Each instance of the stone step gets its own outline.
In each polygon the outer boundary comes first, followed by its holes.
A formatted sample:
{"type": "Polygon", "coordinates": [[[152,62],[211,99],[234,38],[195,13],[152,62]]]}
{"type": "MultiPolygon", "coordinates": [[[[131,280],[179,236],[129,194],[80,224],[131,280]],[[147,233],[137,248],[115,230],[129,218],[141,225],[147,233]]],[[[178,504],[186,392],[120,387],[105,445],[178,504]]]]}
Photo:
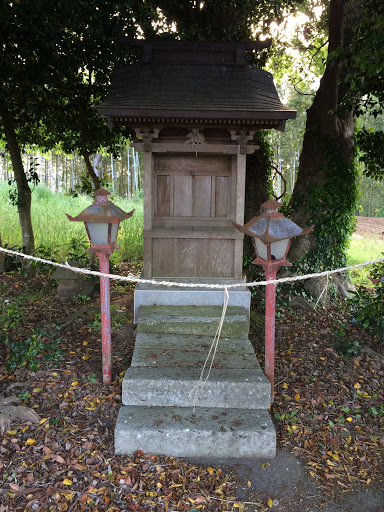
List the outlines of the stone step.
{"type": "MultiPolygon", "coordinates": [[[[136,348],[131,363],[131,367],[140,368],[168,368],[172,367],[183,368],[202,368],[208,356],[208,351],[204,352],[198,351],[182,350],[160,349],[162,348],[152,349],[136,348]]],[[[213,360],[212,368],[231,369],[238,369],[255,368],[257,364],[257,360],[255,354],[230,354],[217,352],[213,360]]],[[[210,355],[209,364],[212,358],[212,352],[210,355]]]]}
{"type": "MultiPolygon", "coordinates": [[[[164,333],[173,334],[196,335],[214,336],[216,332],[222,313],[222,306],[141,306],[139,311],[138,320],[138,333],[164,333]]],[[[248,336],[249,326],[249,320],[245,309],[239,306],[230,306],[227,310],[221,334],[223,337],[234,338],[242,338],[248,336]]]]}
{"type": "MultiPolygon", "coordinates": [[[[144,349],[158,348],[174,350],[184,349],[196,351],[208,352],[213,340],[213,336],[168,334],[150,333],[138,333],[136,337],[135,346],[135,350],[139,348],[144,349]]],[[[247,338],[238,339],[228,338],[221,336],[219,341],[218,350],[222,353],[229,353],[227,354],[239,353],[243,355],[249,354],[250,355],[254,354],[254,350],[250,342],[247,338]]]]}
{"type": "Polygon", "coordinates": [[[211,349],[213,337],[194,336],[142,333],[137,335],[131,367],[141,367],[164,368],[168,367],[187,368],[202,368],[209,354],[209,363],[213,359],[213,368],[230,368],[234,369],[257,368],[258,364],[252,345],[246,338],[241,340],[220,338],[215,355],[211,349]]]}
{"type": "Polygon", "coordinates": [[[163,406],[196,407],[213,407],[247,409],[267,409],[270,405],[270,384],[256,361],[255,368],[249,369],[222,369],[212,368],[208,379],[203,386],[199,380],[202,369],[198,367],[192,368],[129,368],[124,377],[122,387],[122,401],[124,405],[163,406]]]}
{"type": "MultiPolygon", "coordinates": [[[[138,323],[138,316],[139,310],[142,305],[169,305],[188,306],[193,305],[198,306],[211,305],[222,306],[224,298],[224,293],[223,289],[215,289],[203,287],[196,288],[188,286],[193,279],[186,279],[186,287],[170,287],[145,283],[138,283],[135,289],[134,296],[134,323],[138,323]]],[[[246,287],[237,287],[228,289],[229,299],[229,306],[240,306],[244,308],[249,316],[251,293],[246,287]]],[[[214,284],[223,284],[233,281],[230,279],[198,279],[198,282],[205,282],[209,285],[214,284]]],[[[179,278],[175,280],[183,282],[183,279],[179,278]]],[[[234,280],[233,284],[238,283],[234,280]]]]}
{"type": "Polygon", "coordinates": [[[179,457],[261,458],[266,459],[275,457],[276,447],[276,435],[271,419],[266,411],[235,409],[209,408],[196,408],[195,415],[192,408],[178,407],[155,407],[123,406],[120,410],[115,431],[115,455],[131,454],[138,450],[159,455],[170,455],[179,457]]]}

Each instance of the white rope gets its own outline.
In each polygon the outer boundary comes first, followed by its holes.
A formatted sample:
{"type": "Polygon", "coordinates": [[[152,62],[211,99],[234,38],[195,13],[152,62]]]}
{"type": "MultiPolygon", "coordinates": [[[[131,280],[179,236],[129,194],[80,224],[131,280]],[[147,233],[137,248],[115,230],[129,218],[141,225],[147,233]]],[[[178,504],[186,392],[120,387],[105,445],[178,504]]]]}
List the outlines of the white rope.
{"type": "Polygon", "coordinates": [[[0,252],[4,252],[10,254],[62,268],[78,273],[89,275],[108,277],[111,279],[132,282],[151,284],[158,285],[156,286],[199,288],[220,289],[228,289],[242,287],[251,287],[264,286],[268,284],[280,284],[286,282],[291,282],[326,276],[346,271],[351,270],[378,263],[383,262],[384,258],[369,261],[354,265],[326,271],[304,275],[301,275],[266,281],[256,281],[248,283],[229,283],[217,284],[176,282],[170,281],[162,281],[151,279],[144,279],[130,274],[127,276],[101,273],[97,271],[93,271],[83,268],[73,267],[67,263],[63,264],[25,254],[0,247],[0,252]]]}
{"type": "Polygon", "coordinates": [[[197,385],[190,391],[189,396],[195,391],[193,407],[194,414],[195,414],[196,404],[199,392],[202,390],[205,384],[208,380],[211,372],[218,347],[219,342],[222,328],[224,323],[226,313],[229,301],[229,294],[227,289],[225,286],[224,293],[224,297],[223,308],[221,318],[213,340],[207,356],[203,366],[201,372],[197,385]],[[209,368],[206,376],[204,379],[204,372],[208,363],[210,356],[212,352],[213,352],[209,368]]]}
{"type": "Polygon", "coordinates": [[[316,303],[315,304],[314,308],[317,309],[318,304],[320,301],[325,292],[328,290],[329,282],[329,275],[325,276],[327,277],[326,283],[321,293],[317,299],[316,303]]]}
{"type": "Polygon", "coordinates": [[[266,281],[253,282],[249,283],[225,284],[185,283],[147,279],[142,279],[131,274],[127,276],[123,276],[111,274],[106,274],[82,268],[72,267],[68,263],[62,264],[14,251],[6,249],[0,247],[0,251],[25,258],[31,260],[40,262],[79,273],[89,275],[109,277],[110,279],[141,283],[153,284],[158,286],[177,287],[220,289],[224,289],[224,300],[221,318],[215,335],[202,369],[198,382],[191,391],[189,395],[195,392],[193,407],[194,415],[198,394],[203,388],[209,377],[213,365],[217,350],[229,300],[229,296],[228,289],[239,287],[249,287],[260,286],[275,283],[291,282],[324,276],[327,276],[327,283],[319,299],[327,288],[329,275],[336,273],[359,268],[384,261],[384,257],[375,260],[333,270],[310,274],[266,281]],[[204,372],[208,364],[209,359],[212,352],[213,352],[208,371],[204,379],[204,372]]]}

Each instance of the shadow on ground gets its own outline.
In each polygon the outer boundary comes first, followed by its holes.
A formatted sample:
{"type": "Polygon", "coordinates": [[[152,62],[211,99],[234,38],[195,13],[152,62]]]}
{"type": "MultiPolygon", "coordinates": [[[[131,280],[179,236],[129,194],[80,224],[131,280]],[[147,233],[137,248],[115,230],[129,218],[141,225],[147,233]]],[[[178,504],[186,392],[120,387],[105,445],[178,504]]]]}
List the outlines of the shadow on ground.
{"type": "Polygon", "coordinates": [[[236,494],[239,501],[248,503],[246,510],[250,512],[268,510],[275,512],[334,512],[384,512],[384,487],[369,488],[364,490],[358,489],[351,492],[346,492],[340,487],[337,492],[330,495],[329,491],[317,485],[315,481],[311,480],[302,461],[285,450],[278,450],[276,458],[267,461],[246,459],[227,459],[217,460],[194,459],[190,462],[206,465],[224,466],[227,472],[232,473],[237,484],[236,494]],[[270,498],[272,507],[265,505],[270,498]]]}

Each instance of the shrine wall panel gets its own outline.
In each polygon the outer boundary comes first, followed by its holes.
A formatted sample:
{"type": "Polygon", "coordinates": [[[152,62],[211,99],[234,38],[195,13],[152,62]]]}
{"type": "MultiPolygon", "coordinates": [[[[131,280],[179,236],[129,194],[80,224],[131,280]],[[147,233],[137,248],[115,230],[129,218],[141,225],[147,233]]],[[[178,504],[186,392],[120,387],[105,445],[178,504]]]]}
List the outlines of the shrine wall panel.
{"type": "Polygon", "coordinates": [[[215,239],[202,239],[175,238],[171,239],[152,239],[152,263],[153,261],[152,273],[153,277],[174,277],[229,278],[233,277],[234,267],[234,262],[235,240],[215,239]]]}

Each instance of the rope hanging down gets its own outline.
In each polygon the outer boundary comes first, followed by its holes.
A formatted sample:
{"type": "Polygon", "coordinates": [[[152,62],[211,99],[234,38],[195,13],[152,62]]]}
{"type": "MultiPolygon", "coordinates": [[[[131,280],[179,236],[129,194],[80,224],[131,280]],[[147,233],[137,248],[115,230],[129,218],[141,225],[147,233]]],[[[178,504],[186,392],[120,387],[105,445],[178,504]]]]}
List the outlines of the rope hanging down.
{"type": "Polygon", "coordinates": [[[194,399],[193,410],[195,415],[196,404],[199,394],[202,389],[207,381],[208,381],[215,358],[219,343],[221,332],[223,326],[228,305],[229,301],[229,294],[227,288],[224,288],[224,295],[223,308],[220,321],[206,359],[202,368],[198,382],[194,388],[190,391],[189,395],[194,394],[194,399]],[[209,361],[211,356],[211,359],[207,373],[207,374],[204,378],[204,373],[209,361]]]}
{"type": "Polygon", "coordinates": [[[132,282],[151,284],[159,286],[191,288],[226,289],[245,287],[250,287],[265,286],[273,283],[280,284],[286,282],[291,282],[332,275],[333,274],[355,269],[374,264],[384,262],[384,258],[369,261],[354,265],[326,271],[315,273],[266,281],[256,281],[248,283],[220,284],[194,283],[184,283],[168,281],[162,281],[151,279],[143,279],[133,275],[123,276],[112,274],[106,274],[82,268],[73,267],[67,263],[63,264],[25,254],[0,247],[0,252],[4,252],[12,255],[66,269],[78,273],[89,275],[108,277],[111,279],[132,282]]]}

